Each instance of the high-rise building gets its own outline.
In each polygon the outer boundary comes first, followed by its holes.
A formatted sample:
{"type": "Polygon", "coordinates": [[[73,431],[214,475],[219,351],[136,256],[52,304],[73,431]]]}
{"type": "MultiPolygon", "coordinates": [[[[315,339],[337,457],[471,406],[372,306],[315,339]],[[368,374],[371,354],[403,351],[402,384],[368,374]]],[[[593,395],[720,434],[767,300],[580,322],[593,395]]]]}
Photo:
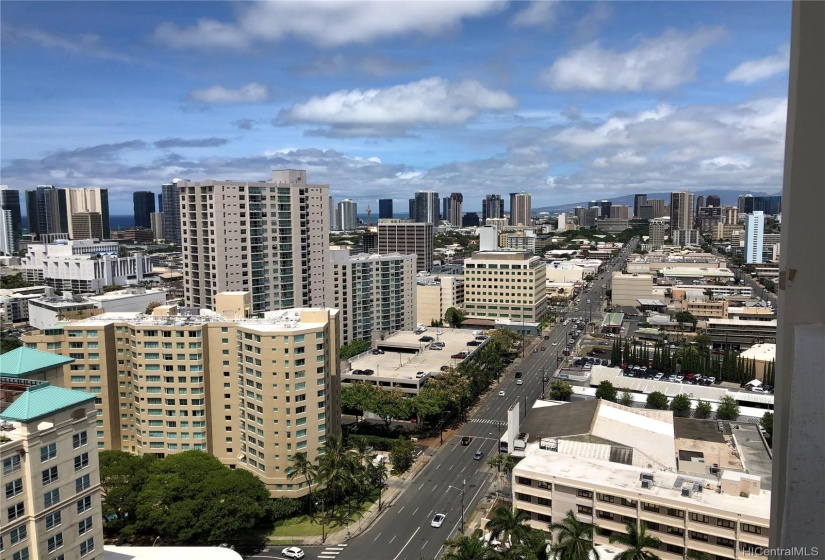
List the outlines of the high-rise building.
{"type": "Polygon", "coordinates": [[[481,221],[482,225],[486,225],[487,220],[492,218],[495,219],[504,217],[504,201],[501,195],[492,194],[494,195],[486,195],[484,200],[482,202],[482,219],[481,221]]]}
{"type": "Polygon", "coordinates": [[[338,229],[342,231],[354,231],[358,228],[357,209],[357,203],[349,199],[345,199],[338,203],[337,215],[338,229]]]}
{"type": "Polygon", "coordinates": [[[36,384],[26,387],[0,415],[4,428],[0,451],[3,468],[2,482],[5,488],[5,498],[2,503],[3,525],[0,529],[0,545],[3,549],[3,558],[14,560],[56,558],[103,558],[103,518],[98,453],[94,440],[96,418],[94,406],[95,395],[31,380],[36,384]]]}
{"type": "Polygon", "coordinates": [[[299,497],[309,493],[305,482],[289,478],[290,451],[306,451],[309,461],[315,461],[327,435],[340,433],[338,358],[340,347],[340,312],[334,309],[294,309],[265,312],[263,318],[245,319],[252,309],[249,293],[218,294],[217,313],[180,313],[176,305],[159,306],[149,315],[125,316],[121,313],[105,313],[89,319],[64,324],[27,336],[26,343],[44,349],[50,345],[60,354],[75,358],[63,368],[64,387],[103,396],[97,403],[92,398],[85,409],[96,429],[88,431],[89,447],[163,456],[196,449],[209,453],[230,467],[248,470],[266,483],[272,497],[299,497]],[[133,370],[141,372],[140,382],[121,385],[133,370]],[[131,362],[122,360],[126,350],[141,347],[141,353],[132,352],[131,362]],[[95,343],[79,349],[69,343],[78,339],[95,343]],[[130,409],[129,416],[120,416],[124,409],[130,409]]]}
{"type": "Polygon", "coordinates": [[[164,239],[163,222],[163,212],[153,212],[150,216],[150,223],[153,236],[155,240],[160,240],[164,239]]]}
{"type": "Polygon", "coordinates": [[[348,249],[331,250],[332,277],[335,287],[331,305],[340,311],[342,340],[344,344],[357,340],[370,340],[375,330],[388,335],[401,330],[413,330],[415,326],[416,294],[416,255],[390,254],[386,255],[372,254],[350,255],[348,249]]]}
{"type": "Polygon", "coordinates": [[[721,200],[719,196],[715,195],[707,195],[705,205],[709,207],[711,206],[716,207],[722,206],[721,205],[721,200]]]}
{"type": "Polygon", "coordinates": [[[695,200],[695,204],[694,217],[698,217],[699,215],[699,209],[703,207],[705,207],[705,197],[701,195],[698,195],[695,200]]]}
{"type": "Polygon", "coordinates": [[[415,221],[416,211],[416,202],[415,198],[413,198],[408,200],[409,207],[408,212],[409,219],[412,221],[415,221]]]}
{"type": "Polygon", "coordinates": [[[589,208],[598,207],[600,206],[598,201],[596,200],[591,200],[588,205],[587,207],[589,208]]]}
{"type": "Polygon", "coordinates": [[[26,190],[26,203],[28,226],[29,232],[38,236],[49,234],[69,232],[69,217],[66,190],[50,185],[40,185],[34,190],[26,190]]]}
{"type": "Polygon", "coordinates": [[[481,225],[479,214],[476,212],[468,212],[463,215],[461,223],[462,227],[477,227],[481,225]]]}
{"type": "Polygon", "coordinates": [[[659,218],[661,219],[654,219],[649,222],[649,242],[651,249],[655,250],[663,247],[665,243],[665,239],[669,232],[669,219],[659,218]]]}
{"type": "Polygon", "coordinates": [[[148,228],[152,225],[150,215],[155,212],[155,195],[150,191],[139,191],[133,193],[134,215],[134,226],[148,228]]]}
{"type": "Polygon", "coordinates": [[[669,216],[669,213],[666,208],[665,201],[661,199],[648,199],[640,208],[640,213],[637,217],[641,219],[646,219],[648,220],[661,217],[669,216]]]}
{"type": "Polygon", "coordinates": [[[16,254],[15,247],[15,237],[13,220],[11,211],[0,208],[0,254],[11,255],[16,254]]]}
{"type": "Polygon", "coordinates": [[[776,215],[781,213],[781,195],[758,195],[756,196],[748,194],[738,196],[738,210],[739,214],[750,214],[756,211],[761,211],[766,215],[776,215]]]}
{"type": "Polygon", "coordinates": [[[158,200],[157,207],[158,210],[161,214],[163,211],[163,197],[162,193],[157,195],[157,202],[158,200]]]}
{"type": "Polygon", "coordinates": [[[601,200],[600,205],[599,203],[600,209],[600,218],[610,218],[610,210],[612,206],[612,202],[608,200],[601,200]]]}
{"type": "Polygon", "coordinates": [[[330,226],[330,231],[341,231],[340,222],[340,213],[339,208],[335,201],[334,197],[330,196],[328,205],[329,209],[329,214],[330,218],[329,222],[330,226]]]}
{"type": "Polygon", "coordinates": [[[439,199],[438,193],[433,191],[415,192],[415,215],[410,217],[416,222],[430,223],[434,226],[438,226],[440,222],[439,199]]]}
{"type": "Polygon", "coordinates": [[[69,189],[65,189],[67,200],[68,231],[70,238],[74,238],[74,234],[72,216],[77,213],[97,213],[101,214],[102,230],[103,235],[101,239],[111,239],[111,234],[110,227],[109,206],[108,189],[102,188],[73,188],[69,189]]]}
{"type": "Polygon", "coordinates": [[[512,226],[530,226],[532,222],[531,219],[531,194],[522,192],[520,193],[510,193],[510,215],[509,224],[512,226]]]}
{"type": "Polygon", "coordinates": [[[557,231],[564,231],[566,230],[567,220],[567,214],[565,213],[561,213],[558,215],[557,222],[557,231]]]}
{"type": "Polygon", "coordinates": [[[429,223],[392,221],[378,223],[379,245],[379,254],[384,255],[398,253],[406,255],[413,253],[417,255],[416,266],[416,272],[424,271],[428,272],[432,270],[434,246],[433,233],[433,225],[429,223]]]}
{"type": "Polygon", "coordinates": [[[185,301],[189,307],[214,309],[216,294],[229,291],[246,291],[252,294],[253,313],[297,307],[325,307],[328,258],[329,186],[307,184],[305,170],[272,170],[272,180],[264,182],[205,181],[201,182],[178,181],[177,186],[179,193],[184,271],[185,301]]]}
{"type": "Polygon", "coordinates": [[[630,215],[630,207],[621,205],[612,205],[610,208],[610,212],[608,217],[612,219],[622,219],[629,220],[631,216],[630,215]]]}
{"type": "Polygon", "coordinates": [[[72,214],[72,238],[76,240],[93,239],[104,240],[102,216],[99,212],[79,212],[72,214]]]}
{"type": "Polygon", "coordinates": [[[393,199],[379,199],[379,219],[393,219],[393,199]]]}
{"type": "Polygon", "coordinates": [[[503,251],[478,251],[470,258],[465,259],[464,267],[465,287],[465,306],[468,316],[492,319],[508,319],[515,321],[540,322],[545,317],[547,304],[546,291],[546,266],[543,260],[539,257],[527,252],[503,251]],[[514,274],[522,281],[514,284],[504,280],[511,279],[514,274]]]}
{"type": "Polygon", "coordinates": [[[746,263],[763,263],[764,212],[760,211],[755,211],[747,216],[746,233],[745,259],[746,263]]]}
{"type": "Polygon", "coordinates": [[[19,243],[22,238],[22,226],[20,196],[20,192],[14,189],[10,189],[5,185],[0,185],[0,212],[9,211],[8,219],[11,229],[11,236],[8,240],[8,245],[11,249],[9,253],[16,253],[19,249],[19,243]]]}
{"type": "Polygon", "coordinates": [[[634,194],[634,203],[633,212],[635,218],[641,218],[641,207],[647,203],[647,194],[634,194]]]}
{"type": "Polygon", "coordinates": [[[162,184],[162,201],[161,210],[163,214],[163,231],[165,240],[169,243],[180,246],[181,242],[181,223],[180,204],[178,188],[178,183],[181,179],[176,179],[171,182],[162,184]]]}
{"type": "Polygon", "coordinates": [[[692,229],[693,225],[694,199],[694,194],[686,190],[678,192],[671,192],[670,214],[671,218],[671,231],[672,233],[678,230],[683,230],[692,229]]]}
{"type": "Polygon", "coordinates": [[[454,227],[462,227],[463,205],[463,195],[460,193],[452,193],[449,197],[445,198],[445,211],[444,220],[449,221],[450,225],[454,227]]]}

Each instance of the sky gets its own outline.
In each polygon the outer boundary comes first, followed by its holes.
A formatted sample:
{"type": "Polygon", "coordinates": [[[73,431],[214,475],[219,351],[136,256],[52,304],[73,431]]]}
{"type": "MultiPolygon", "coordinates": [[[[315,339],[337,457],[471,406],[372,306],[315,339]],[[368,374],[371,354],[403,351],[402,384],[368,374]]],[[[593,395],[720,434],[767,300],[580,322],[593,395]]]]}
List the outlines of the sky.
{"type": "Polygon", "coordinates": [[[328,183],[335,200],[349,198],[376,211],[378,198],[394,198],[396,211],[404,212],[415,191],[462,192],[466,211],[480,210],[484,195],[530,191],[534,208],[639,193],[687,189],[781,191],[787,99],[791,3],[787,1],[606,2],[394,1],[327,1],[317,2],[69,2],[3,2],[0,17],[0,183],[22,190],[49,183],[60,187],[107,187],[112,214],[131,214],[134,190],[160,191],[160,185],[171,180],[268,180],[272,169],[306,169],[309,183],[328,183]]]}

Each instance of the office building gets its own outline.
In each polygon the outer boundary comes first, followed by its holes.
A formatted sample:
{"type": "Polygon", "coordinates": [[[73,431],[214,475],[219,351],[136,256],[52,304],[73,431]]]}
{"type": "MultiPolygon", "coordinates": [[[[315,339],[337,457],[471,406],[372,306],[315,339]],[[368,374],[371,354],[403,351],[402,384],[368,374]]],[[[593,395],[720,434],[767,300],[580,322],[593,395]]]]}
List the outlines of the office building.
{"type": "Polygon", "coordinates": [[[329,209],[329,213],[330,219],[329,223],[330,231],[340,231],[340,211],[338,206],[335,201],[334,197],[330,196],[328,205],[329,209]]]}
{"type": "Polygon", "coordinates": [[[16,255],[15,246],[15,235],[12,211],[0,208],[0,254],[9,255],[16,255]]]}
{"type": "Polygon", "coordinates": [[[566,230],[567,222],[567,214],[565,213],[560,213],[557,217],[557,231],[564,231],[566,230]]]}
{"type": "Polygon", "coordinates": [[[216,294],[229,291],[251,292],[253,313],[298,307],[324,307],[327,271],[329,266],[328,245],[328,185],[307,184],[305,170],[272,170],[272,180],[264,182],[222,181],[178,182],[182,236],[182,251],[184,267],[185,300],[188,307],[214,309],[216,294]]]}
{"type": "Polygon", "coordinates": [[[8,223],[4,227],[5,234],[7,237],[7,247],[11,248],[8,254],[16,254],[19,249],[19,243],[22,238],[22,221],[21,216],[20,193],[18,190],[10,189],[5,185],[0,185],[0,213],[9,212],[8,216],[4,216],[3,220],[11,223],[11,235],[8,234],[8,223]]]}
{"type": "Polygon", "coordinates": [[[764,213],[760,210],[747,215],[745,250],[745,263],[763,263],[764,225],[764,213]]]}
{"type": "Polygon", "coordinates": [[[162,203],[161,210],[163,214],[163,231],[165,240],[169,243],[179,246],[181,243],[181,237],[180,200],[178,189],[178,183],[181,179],[176,179],[171,182],[162,184],[162,203]]]}
{"type": "Polygon", "coordinates": [[[631,217],[630,212],[631,208],[629,206],[619,205],[612,205],[610,208],[608,218],[615,219],[620,219],[629,220],[631,217]]]}
{"type": "Polygon", "coordinates": [[[464,278],[460,276],[446,275],[424,276],[417,279],[416,293],[417,299],[415,324],[429,325],[433,322],[443,320],[447,309],[454,307],[461,310],[464,306],[464,278]]]}
{"type": "Polygon", "coordinates": [[[702,240],[700,232],[695,229],[685,229],[681,230],[671,230],[672,244],[681,246],[700,245],[702,240]]]}
{"type": "Polygon", "coordinates": [[[531,194],[523,192],[521,193],[510,193],[510,211],[509,224],[512,226],[529,226],[532,224],[531,217],[531,194]]]}
{"type": "Polygon", "coordinates": [[[428,223],[404,222],[396,221],[378,222],[378,238],[379,254],[384,255],[398,253],[405,255],[410,254],[417,254],[416,267],[417,272],[428,272],[432,270],[434,246],[433,235],[433,225],[428,223]]]}
{"type": "Polygon", "coordinates": [[[558,538],[549,532],[548,523],[561,521],[570,510],[578,521],[597,525],[593,540],[596,545],[607,545],[612,534],[626,534],[628,522],[647,525],[647,534],[660,540],[658,548],[646,547],[647,552],[664,560],[680,560],[692,554],[703,554],[713,558],[738,559],[760,554],[768,545],[770,495],[761,476],[747,473],[741,460],[730,451],[737,446],[736,438],[719,433],[714,425],[696,420],[675,418],[673,412],[644,410],[627,407],[600,399],[532,408],[521,425],[521,435],[514,440],[513,454],[525,457],[513,468],[513,507],[529,514],[528,525],[545,532],[550,539],[558,538]]]}
{"type": "Polygon", "coordinates": [[[781,213],[781,205],[782,199],[781,195],[763,196],[754,196],[749,194],[738,196],[738,210],[739,214],[750,214],[756,211],[761,211],[766,215],[777,215],[781,213]]]}
{"type": "Polygon", "coordinates": [[[164,223],[164,214],[161,212],[154,212],[150,214],[150,224],[154,239],[155,240],[161,240],[165,239],[163,227],[164,223]]]}
{"type": "Polygon", "coordinates": [[[358,204],[349,199],[345,199],[338,203],[336,221],[338,226],[337,229],[343,231],[354,231],[358,228],[357,205],[358,204]]]}
{"type": "Polygon", "coordinates": [[[547,304],[546,291],[546,267],[541,258],[525,252],[491,251],[478,251],[464,261],[465,290],[465,306],[467,315],[471,317],[492,319],[505,318],[513,321],[540,322],[545,317],[547,304]]]}
{"type": "MultiPolygon", "coordinates": [[[[65,189],[66,193],[68,218],[68,231],[70,239],[76,239],[75,235],[72,216],[75,214],[98,213],[100,214],[102,226],[102,236],[98,239],[110,239],[111,235],[109,217],[109,210],[108,189],[102,188],[72,188],[70,189],[65,189]]],[[[86,224],[88,221],[82,221],[81,224],[86,224]]],[[[83,230],[79,235],[85,235],[83,230]]],[[[78,240],[84,237],[77,237],[78,240]]]]}
{"type": "Polygon", "coordinates": [[[634,204],[633,209],[634,217],[638,219],[641,217],[641,207],[647,204],[647,194],[634,194],[634,204]]]}
{"type": "Polygon", "coordinates": [[[611,217],[610,212],[612,206],[612,202],[607,200],[603,200],[599,202],[600,212],[600,218],[607,218],[611,217]]]}
{"type": "Polygon", "coordinates": [[[291,454],[303,450],[314,463],[327,435],[340,433],[338,355],[340,348],[339,311],[331,309],[295,309],[266,312],[262,319],[244,319],[252,306],[248,293],[219,294],[217,307],[224,313],[180,313],[176,306],[155,307],[152,315],[118,312],[66,324],[24,337],[27,345],[55,348],[56,353],[75,355],[74,363],[64,366],[65,386],[96,394],[96,444],[100,448],[161,456],[198,449],[211,454],[230,467],[248,470],[264,481],[273,497],[299,497],[309,493],[305,482],[288,477],[291,454]],[[121,410],[129,410],[128,416],[121,416],[121,410]]]}
{"type": "Polygon", "coordinates": [[[414,212],[410,217],[416,222],[430,223],[434,226],[438,226],[440,222],[439,197],[437,192],[431,191],[415,192],[414,205],[414,212]]]}
{"type": "Polygon", "coordinates": [[[468,212],[463,215],[461,223],[462,227],[479,227],[481,224],[481,222],[479,214],[475,212],[468,212]]]}
{"type": "Polygon", "coordinates": [[[379,219],[391,219],[394,217],[393,212],[393,199],[379,199],[379,219]]]}
{"type": "Polygon", "coordinates": [[[686,191],[675,192],[671,193],[670,215],[671,219],[671,232],[693,228],[694,196],[690,191],[686,191]]]}
{"type": "Polygon", "coordinates": [[[452,194],[444,199],[445,207],[445,211],[443,219],[449,222],[450,225],[454,227],[462,227],[463,207],[463,195],[460,193],[450,193],[452,194]]]}
{"type": "Polygon", "coordinates": [[[158,210],[162,213],[163,209],[163,197],[162,193],[157,195],[158,204],[157,205],[158,210]]]}
{"type": "Polygon", "coordinates": [[[624,274],[620,272],[613,272],[611,278],[611,288],[612,290],[611,301],[614,305],[636,307],[639,305],[639,299],[646,300],[652,299],[653,287],[653,276],[650,274],[624,274]]]}
{"type": "Polygon", "coordinates": [[[357,340],[371,340],[374,331],[387,335],[402,330],[411,330],[415,329],[416,295],[416,254],[366,254],[350,255],[347,249],[331,250],[333,293],[331,305],[340,311],[342,340],[344,344],[357,340]]]}
{"type": "Polygon", "coordinates": [[[150,191],[138,191],[133,193],[134,215],[134,225],[140,227],[151,228],[151,214],[155,212],[155,195],[150,191]]]}
{"type": "Polygon", "coordinates": [[[504,201],[501,195],[486,195],[482,203],[482,225],[486,225],[488,219],[492,218],[497,219],[504,218],[504,201]]]}
{"type": "Polygon", "coordinates": [[[704,207],[705,205],[705,197],[701,195],[695,197],[695,204],[694,217],[698,217],[700,208],[704,207]]]}
{"type": "Polygon", "coordinates": [[[100,212],[81,212],[71,214],[72,232],[72,238],[76,240],[82,240],[91,239],[100,240],[104,239],[103,222],[100,212]]]}
{"type": "Polygon", "coordinates": [[[709,206],[717,207],[721,206],[721,199],[719,196],[715,195],[707,195],[705,205],[709,207],[711,207],[709,206]]]}
{"type": "Polygon", "coordinates": [[[50,185],[40,185],[34,190],[26,190],[26,200],[27,216],[29,233],[34,234],[39,238],[43,235],[57,233],[69,233],[68,219],[69,219],[66,190],[50,185]]]}

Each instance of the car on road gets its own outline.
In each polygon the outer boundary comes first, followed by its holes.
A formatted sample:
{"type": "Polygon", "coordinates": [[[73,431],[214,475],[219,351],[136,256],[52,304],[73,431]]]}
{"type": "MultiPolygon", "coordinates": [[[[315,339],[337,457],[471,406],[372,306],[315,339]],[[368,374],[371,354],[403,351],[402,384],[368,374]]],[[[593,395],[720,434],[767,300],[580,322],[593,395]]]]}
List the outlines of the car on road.
{"type": "Polygon", "coordinates": [[[523,380],[521,379],[517,379],[516,382],[517,385],[521,385],[523,384],[523,380]]]}
{"type": "Polygon", "coordinates": [[[549,380],[548,376],[546,375],[543,376],[543,381],[546,382],[550,381],[549,380]]]}
{"type": "Polygon", "coordinates": [[[516,371],[515,374],[515,378],[518,379],[522,377],[523,375],[524,374],[520,371],[516,371]]]}
{"type": "Polygon", "coordinates": [[[294,559],[298,560],[304,558],[305,555],[302,549],[293,546],[293,547],[284,548],[282,551],[282,555],[285,557],[294,559]]]}
{"type": "Polygon", "coordinates": [[[482,450],[477,450],[474,455],[474,460],[481,460],[483,456],[484,455],[482,450]]]}
{"type": "Polygon", "coordinates": [[[463,436],[461,440],[461,445],[463,446],[467,446],[472,442],[473,438],[469,436],[463,436]]]}
{"type": "Polygon", "coordinates": [[[544,335],[544,339],[547,340],[549,339],[549,335],[544,335]]]}
{"type": "Polygon", "coordinates": [[[442,513],[437,513],[433,518],[431,522],[431,526],[436,528],[440,528],[443,524],[444,521],[446,517],[446,515],[442,513]]]}
{"type": "Polygon", "coordinates": [[[499,393],[499,397],[503,397],[505,396],[505,392],[504,390],[500,390],[499,393]]]}
{"type": "Polygon", "coordinates": [[[553,342],[552,345],[554,346],[556,346],[560,343],[556,342],[553,342]]]}

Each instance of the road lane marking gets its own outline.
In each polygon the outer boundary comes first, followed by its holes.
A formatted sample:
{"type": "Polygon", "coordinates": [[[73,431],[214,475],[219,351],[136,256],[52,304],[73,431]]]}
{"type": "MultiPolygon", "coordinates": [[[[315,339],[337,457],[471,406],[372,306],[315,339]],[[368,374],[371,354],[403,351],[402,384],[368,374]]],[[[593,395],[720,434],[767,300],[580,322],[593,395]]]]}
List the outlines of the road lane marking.
{"type": "Polygon", "coordinates": [[[405,507],[406,506],[402,506],[398,511],[397,509],[397,513],[401,513],[405,507]]]}
{"type": "Polygon", "coordinates": [[[394,541],[397,536],[398,535],[394,535],[392,539],[389,541],[389,545],[390,544],[394,541]]]}
{"type": "Polygon", "coordinates": [[[419,526],[401,550],[393,560],[398,560],[399,556],[400,557],[404,550],[409,544],[415,536],[418,532],[419,532],[420,528],[419,526]]]}
{"type": "Polygon", "coordinates": [[[435,466],[436,470],[439,468],[440,468],[441,464],[439,464],[435,466]]]}
{"type": "Polygon", "coordinates": [[[452,465],[447,469],[450,470],[452,469],[454,465],[452,465]]]}
{"type": "Polygon", "coordinates": [[[432,491],[433,491],[437,490],[438,486],[436,485],[434,486],[432,491]]]}
{"type": "Polygon", "coordinates": [[[425,548],[428,541],[426,539],[423,543],[422,547],[422,551],[425,548]]]}
{"type": "Polygon", "coordinates": [[[375,537],[374,542],[381,536],[381,533],[380,533],[375,537]]]}

